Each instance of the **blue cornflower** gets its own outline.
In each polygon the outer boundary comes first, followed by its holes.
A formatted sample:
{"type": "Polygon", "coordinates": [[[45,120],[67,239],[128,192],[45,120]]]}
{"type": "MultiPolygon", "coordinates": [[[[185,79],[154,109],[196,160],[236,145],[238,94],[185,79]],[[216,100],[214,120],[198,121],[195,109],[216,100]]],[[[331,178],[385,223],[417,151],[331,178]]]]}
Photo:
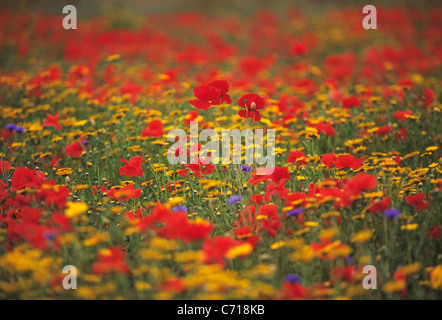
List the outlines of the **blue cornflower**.
{"type": "Polygon", "coordinates": [[[291,210],[290,210],[286,213],[290,216],[294,216],[302,213],[303,211],[303,209],[301,208],[296,208],[291,210]]]}
{"type": "Polygon", "coordinates": [[[188,210],[187,209],[185,206],[177,206],[173,208],[172,211],[176,212],[178,211],[182,211],[187,213],[188,210]]]}
{"type": "Polygon", "coordinates": [[[5,128],[10,131],[14,130],[17,126],[14,124],[6,124],[5,128]]]}
{"type": "Polygon", "coordinates": [[[384,210],[384,216],[388,218],[389,219],[395,219],[399,217],[400,215],[400,211],[397,209],[393,208],[389,208],[389,209],[384,210]]]}
{"type": "Polygon", "coordinates": [[[239,195],[235,195],[237,196],[232,196],[228,201],[229,204],[232,205],[241,201],[242,199],[243,198],[239,195]]]}
{"type": "Polygon", "coordinates": [[[26,130],[25,128],[16,126],[14,130],[14,132],[18,133],[22,133],[26,131],[26,130]]]}
{"type": "Polygon", "coordinates": [[[55,232],[51,231],[47,232],[45,232],[44,235],[44,237],[48,240],[52,241],[56,239],[57,235],[55,232]]]}
{"type": "Polygon", "coordinates": [[[286,281],[292,283],[292,284],[296,283],[300,283],[301,279],[299,275],[293,274],[288,274],[285,278],[286,281]]]}

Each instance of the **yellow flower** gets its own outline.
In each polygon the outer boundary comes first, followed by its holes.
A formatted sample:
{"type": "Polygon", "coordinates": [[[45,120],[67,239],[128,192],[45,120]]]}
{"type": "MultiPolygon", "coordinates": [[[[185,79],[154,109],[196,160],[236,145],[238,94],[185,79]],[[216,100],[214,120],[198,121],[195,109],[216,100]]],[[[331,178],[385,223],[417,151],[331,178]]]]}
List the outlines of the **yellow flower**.
{"type": "Polygon", "coordinates": [[[279,241],[274,243],[269,247],[273,250],[275,250],[285,246],[286,244],[286,242],[284,241],[279,241]]]}
{"type": "Polygon", "coordinates": [[[144,249],[146,250],[141,250],[140,254],[143,259],[147,260],[151,260],[160,261],[169,259],[170,256],[167,254],[162,253],[156,250],[150,249],[144,249]]]}
{"type": "Polygon", "coordinates": [[[400,270],[401,270],[403,274],[408,275],[418,272],[421,269],[422,265],[420,262],[416,262],[416,263],[411,264],[401,267],[400,270]]]}
{"type": "Polygon", "coordinates": [[[149,245],[152,247],[161,250],[168,251],[172,251],[177,249],[178,247],[178,242],[174,240],[169,240],[164,238],[158,237],[154,237],[150,240],[149,245]]]}
{"type": "Polygon", "coordinates": [[[427,147],[425,150],[429,152],[430,151],[434,151],[438,149],[438,146],[429,146],[431,147],[427,147]]]}
{"type": "Polygon", "coordinates": [[[398,281],[390,281],[386,283],[384,287],[384,291],[391,293],[403,290],[406,286],[406,281],[400,280],[396,280],[398,281]]]}
{"type": "Polygon", "coordinates": [[[415,230],[418,226],[418,224],[408,224],[401,226],[401,230],[415,230]]]}
{"type": "Polygon", "coordinates": [[[104,242],[109,241],[110,237],[110,236],[108,233],[104,232],[97,232],[89,238],[84,241],[83,244],[84,246],[88,246],[87,247],[96,245],[96,244],[104,242]]]}
{"type": "Polygon", "coordinates": [[[442,289],[442,265],[438,265],[437,267],[432,270],[430,275],[431,281],[431,285],[433,289],[442,289]]]}
{"type": "Polygon", "coordinates": [[[253,247],[248,243],[244,243],[244,244],[239,245],[232,248],[226,253],[226,257],[229,259],[233,259],[240,256],[245,256],[249,254],[253,251],[253,247]]]}
{"type": "Polygon", "coordinates": [[[82,184],[78,185],[72,186],[72,190],[74,190],[79,191],[84,190],[89,188],[89,185],[87,184],[82,184]]]}
{"type": "Polygon", "coordinates": [[[69,201],[67,204],[67,208],[65,211],[65,215],[71,218],[74,217],[75,217],[88,210],[88,205],[82,202],[73,202],[69,201]]]}
{"type": "Polygon", "coordinates": [[[316,227],[320,224],[318,222],[312,221],[306,221],[305,224],[305,226],[310,227],[316,227]]]}
{"type": "Polygon", "coordinates": [[[372,231],[368,230],[364,230],[352,236],[351,241],[352,242],[360,243],[368,241],[371,237],[372,235],[372,231]]]}
{"type": "Polygon", "coordinates": [[[149,290],[151,289],[151,285],[147,282],[141,281],[137,281],[135,284],[135,286],[138,291],[142,291],[149,290]]]}
{"type": "Polygon", "coordinates": [[[174,207],[182,204],[185,200],[183,197],[173,197],[175,198],[170,198],[168,202],[168,206],[169,205],[172,207],[174,207]]]}
{"type": "Polygon", "coordinates": [[[332,228],[320,230],[319,237],[321,239],[333,239],[338,233],[338,228],[334,227],[332,227],[332,228]]]}
{"type": "Polygon", "coordinates": [[[111,55],[106,58],[106,61],[109,62],[115,61],[120,59],[120,55],[118,54],[113,54],[115,55],[111,55]]]}

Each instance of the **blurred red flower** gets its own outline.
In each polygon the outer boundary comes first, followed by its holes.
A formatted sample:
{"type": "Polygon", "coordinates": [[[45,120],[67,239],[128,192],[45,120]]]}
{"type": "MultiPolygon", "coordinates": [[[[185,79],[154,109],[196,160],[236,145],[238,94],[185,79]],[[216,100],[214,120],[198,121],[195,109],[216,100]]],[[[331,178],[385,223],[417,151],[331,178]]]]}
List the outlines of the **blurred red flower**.
{"type": "Polygon", "coordinates": [[[96,274],[106,274],[114,272],[117,273],[129,274],[130,269],[125,261],[126,255],[122,248],[118,246],[113,247],[101,250],[98,254],[98,261],[92,265],[93,272],[96,274]]]}
{"type": "Polygon", "coordinates": [[[53,116],[49,114],[47,114],[47,119],[43,124],[42,126],[44,127],[48,126],[52,126],[56,128],[57,130],[61,130],[62,128],[61,124],[59,122],[59,114],[57,113],[53,116]]]}
{"type": "Polygon", "coordinates": [[[0,160],[0,172],[1,174],[5,174],[11,167],[10,163],[6,160],[0,160]]]}
{"type": "Polygon", "coordinates": [[[203,262],[206,263],[216,263],[222,266],[226,265],[224,259],[227,253],[231,248],[241,244],[241,242],[231,237],[227,236],[218,236],[205,240],[202,246],[203,262]]]}
{"type": "Polygon", "coordinates": [[[129,199],[134,198],[138,199],[141,195],[142,190],[140,188],[136,189],[135,190],[133,184],[130,183],[123,187],[124,188],[116,189],[112,188],[106,191],[107,195],[109,198],[113,198],[123,202],[127,202],[129,199]]]}
{"type": "Polygon", "coordinates": [[[77,141],[73,143],[67,146],[66,146],[65,150],[67,155],[74,158],[77,158],[82,156],[85,150],[84,149],[80,141],[77,141]]]}
{"type": "Polygon", "coordinates": [[[344,109],[355,108],[359,108],[361,103],[359,99],[358,98],[354,96],[350,96],[342,99],[342,105],[344,109]]]}
{"type": "Polygon", "coordinates": [[[121,158],[121,161],[126,164],[126,165],[122,167],[119,169],[121,175],[119,176],[124,175],[128,177],[141,176],[143,176],[143,170],[141,167],[143,159],[142,156],[135,156],[129,160],[129,162],[123,158],[121,158]]]}
{"type": "Polygon", "coordinates": [[[163,123],[159,120],[153,120],[148,123],[148,128],[143,129],[141,133],[141,136],[144,137],[149,137],[147,136],[154,137],[160,137],[166,133],[163,130],[163,123]]]}
{"type": "Polygon", "coordinates": [[[338,157],[336,164],[336,168],[339,169],[348,168],[355,169],[355,170],[360,168],[363,164],[362,160],[357,158],[350,154],[349,155],[345,155],[338,157]]]}
{"type": "Polygon", "coordinates": [[[324,165],[330,169],[335,163],[336,163],[337,159],[336,155],[333,153],[329,153],[331,154],[324,154],[321,156],[321,160],[324,165]]]}
{"type": "Polygon", "coordinates": [[[293,150],[295,151],[290,151],[290,153],[287,160],[288,163],[295,163],[298,165],[302,165],[306,164],[306,157],[304,153],[298,150],[293,150]]]}
{"type": "Polygon", "coordinates": [[[429,206],[429,202],[424,201],[425,195],[424,193],[418,193],[418,194],[406,196],[405,201],[409,204],[413,205],[416,210],[424,210],[428,208],[429,206]]]}
{"type": "Polygon", "coordinates": [[[433,238],[437,240],[439,239],[440,235],[440,229],[438,225],[436,224],[434,224],[432,229],[428,231],[428,234],[433,238]]]}

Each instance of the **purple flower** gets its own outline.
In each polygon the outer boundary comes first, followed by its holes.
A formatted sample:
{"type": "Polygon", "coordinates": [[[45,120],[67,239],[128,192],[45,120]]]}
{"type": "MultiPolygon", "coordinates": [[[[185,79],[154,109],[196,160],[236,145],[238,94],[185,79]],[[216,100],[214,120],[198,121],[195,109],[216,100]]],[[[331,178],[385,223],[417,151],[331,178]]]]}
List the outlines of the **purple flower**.
{"type": "Polygon", "coordinates": [[[175,207],[171,210],[175,212],[182,211],[187,213],[187,208],[184,206],[179,206],[175,207]]]}
{"type": "Polygon", "coordinates": [[[232,205],[241,201],[242,199],[243,198],[239,195],[235,196],[232,196],[228,201],[229,204],[232,205]]]}
{"type": "Polygon", "coordinates": [[[285,278],[286,281],[292,283],[292,284],[296,283],[300,283],[301,279],[300,276],[299,276],[295,274],[288,274],[285,278]]]}
{"type": "Polygon", "coordinates": [[[294,216],[302,213],[303,211],[303,209],[301,208],[296,208],[291,210],[290,210],[286,213],[290,216],[294,216]]]}
{"type": "Polygon", "coordinates": [[[353,263],[354,261],[354,259],[353,258],[349,256],[349,257],[346,258],[346,261],[349,263],[353,263]]]}
{"type": "Polygon", "coordinates": [[[26,130],[25,128],[16,126],[14,130],[14,132],[18,133],[22,133],[26,131],[26,130]]]}
{"type": "Polygon", "coordinates": [[[17,126],[14,124],[6,124],[5,128],[10,131],[14,130],[17,126]]]}
{"type": "Polygon", "coordinates": [[[88,146],[89,144],[89,142],[87,141],[82,141],[82,145],[84,146],[88,146]]]}
{"type": "Polygon", "coordinates": [[[44,235],[44,237],[48,240],[52,241],[56,239],[57,235],[55,232],[51,231],[47,232],[45,232],[44,235]]]}
{"type": "Polygon", "coordinates": [[[384,216],[388,218],[389,219],[395,219],[399,217],[400,215],[400,211],[397,209],[393,208],[389,208],[389,209],[384,210],[384,216]]]}
{"type": "Polygon", "coordinates": [[[249,172],[251,169],[251,167],[246,165],[241,165],[241,171],[244,172],[249,172]]]}

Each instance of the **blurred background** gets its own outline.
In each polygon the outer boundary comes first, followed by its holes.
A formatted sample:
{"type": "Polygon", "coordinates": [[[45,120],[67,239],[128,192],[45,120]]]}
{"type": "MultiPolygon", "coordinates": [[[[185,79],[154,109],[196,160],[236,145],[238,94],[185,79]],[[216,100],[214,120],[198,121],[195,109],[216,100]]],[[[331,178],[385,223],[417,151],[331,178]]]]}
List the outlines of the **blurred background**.
{"type": "Polygon", "coordinates": [[[1,0],[0,7],[7,7],[12,10],[17,11],[36,11],[41,10],[50,13],[61,13],[62,9],[65,5],[72,5],[76,6],[78,13],[78,19],[86,19],[97,15],[101,15],[116,8],[120,9],[120,14],[131,13],[129,14],[148,15],[158,13],[170,12],[201,11],[210,14],[223,14],[236,13],[243,14],[252,13],[257,10],[268,8],[277,13],[283,13],[290,7],[294,7],[303,13],[311,13],[310,11],[318,13],[325,12],[334,7],[346,7],[361,8],[367,4],[386,7],[397,6],[401,6],[425,8],[430,6],[441,5],[442,1],[436,0],[337,0],[1,0]]]}

